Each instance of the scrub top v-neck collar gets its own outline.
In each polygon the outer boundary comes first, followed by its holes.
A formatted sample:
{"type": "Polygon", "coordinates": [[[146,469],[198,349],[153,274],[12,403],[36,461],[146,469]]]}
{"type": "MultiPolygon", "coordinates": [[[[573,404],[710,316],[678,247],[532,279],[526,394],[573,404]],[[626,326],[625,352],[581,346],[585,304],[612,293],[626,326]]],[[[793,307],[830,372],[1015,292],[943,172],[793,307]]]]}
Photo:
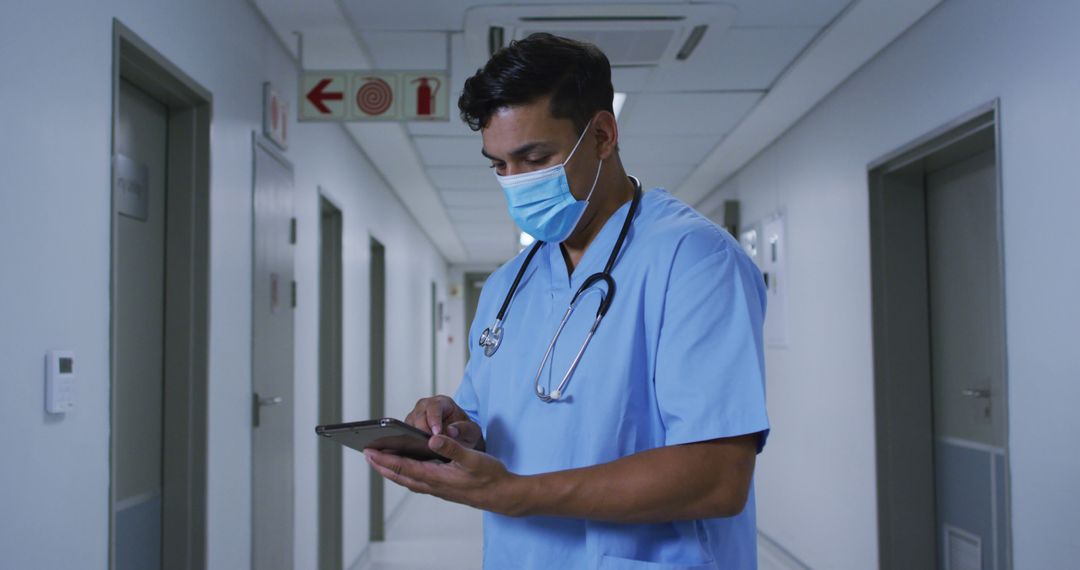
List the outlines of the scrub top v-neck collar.
{"type": "MultiPolygon", "coordinates": [[[[609,216],[600,231],[589,245],[571,275],[568,270],[561,245],[549,243],[544,244],[545,253],[548,259],[551,289],[553,293],[559,293],[576,290],[589,275],[602,270],[620,233],[633,200],[628,200],[609,216]]],[[[633,230],[633,221],[618,257],[623,257],[627,248],[632,240],[633,230]]],[[[642,209],[640,205],[635,214],[635,218],[641,214],[642,209]]],[[[618,267],[618,258],[614,270],[618,267]]]]}

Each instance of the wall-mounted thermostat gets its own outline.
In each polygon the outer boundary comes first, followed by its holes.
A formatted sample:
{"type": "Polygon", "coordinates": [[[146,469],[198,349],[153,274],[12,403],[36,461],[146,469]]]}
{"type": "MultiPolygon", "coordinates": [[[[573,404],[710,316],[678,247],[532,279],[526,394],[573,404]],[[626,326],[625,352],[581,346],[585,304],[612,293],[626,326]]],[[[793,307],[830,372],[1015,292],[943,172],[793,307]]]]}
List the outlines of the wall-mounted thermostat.
{"type": "Polygon", "coordinates": [[[47,412],[56,414],[65,413],[75,408],[75,387],[74,356],[73,352],[55,350],[47,352],[46,359],[46,393],[45,404],[47,412]]]}

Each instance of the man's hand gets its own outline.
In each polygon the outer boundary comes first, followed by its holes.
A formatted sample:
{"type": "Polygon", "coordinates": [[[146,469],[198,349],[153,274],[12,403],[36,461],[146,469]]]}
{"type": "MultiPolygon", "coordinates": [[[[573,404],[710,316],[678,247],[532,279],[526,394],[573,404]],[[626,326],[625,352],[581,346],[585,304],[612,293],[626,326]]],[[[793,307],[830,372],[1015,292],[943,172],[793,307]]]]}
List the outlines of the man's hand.
{"type": "Polygon", "coordinates": [[[433,436],[428,443],[430,449],[452,461],[445,464],[418,461],[369,449],[364,452],[370,464],[382,476],[411,490],[508,516],[557,516],[639,524],[735,516],[742,512],[747,500],[756,458],[757,433],[740,436],[654,448],[599,465],[526,476],[512,474],[498,459],[481,452],[468,449],[446,435],[433,436]]]}
{"type": "Polygon", "coordinates": [[[523,478],[509,472],[500,461],[487,454],[467,448],[446,435],[435,435],[429,441],[429,448],[452,461],[448,463],[423,462],[367,448],[364,453],[370,465],[382,476],[417,493],[430,494],[446,500],[463,504],[487,511],[513,516],[520,515],[524,495],[519,488],[523,478]]]}
{"type": "Polygon", "coordinates": [[[443,434],[447,435],[468,449],[483,451],[485,447],[481,429],[476,423],[472,422],[466,413],[449,397],[440,395],[419,400],[413,410],[406,417],[404,422],[412,426],[437,436],[443,434]]]}

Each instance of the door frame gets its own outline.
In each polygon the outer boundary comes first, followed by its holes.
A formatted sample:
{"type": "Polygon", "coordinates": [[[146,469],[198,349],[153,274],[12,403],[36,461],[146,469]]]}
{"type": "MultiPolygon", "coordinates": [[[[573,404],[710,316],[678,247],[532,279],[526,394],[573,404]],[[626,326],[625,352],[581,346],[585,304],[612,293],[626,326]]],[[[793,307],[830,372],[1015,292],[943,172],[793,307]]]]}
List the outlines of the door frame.
{"type": "Polygon", "coordinates": [[[1012,549],[1010,463],[1008,448],[1008,375],[1005,271],[1000,124],[1000,102],[996,98],[868,164],[871,271],[879,560],[882,570],[918,567],[936,567],[937,538],[934,526],[925,524],[934,519],[933,415],[927,251],[925,186],[922,161],[960,152],[980,138],[992,137],[995,155],[995,201],[997,208],[999,279],[1002,292],[1001,318],[1004,328],[1002,363],[1006,399],[1002,408],[1006,446],[1005,469],[1005,509],[1000,519],[1006,526],[1005,566],[1011,568],[1012,549]]]}
{"type": "MultiPolygon", "coordinates": [[[[162,568],[204,567],[206,563],[207,413],[209,330],[209,273],[210,129],[212,118],[212,94],[117,19],[113,19],[111,154],[116,155],[116,125],[119,114],[120,79],[127,80],[168,107],[165,258],[166,262],[163,415],[162,568]]],[[[118,248],[114,202],[110,211],[110,433],[116,394],[117,331],[115,321],[118,248]]],[[[110,435],[109,461],[110,479],[108,524],[109,532],[109,568],[115,567],[115,439],[110,435]]],[[[115,201],[114,183],[110,181],[111,201],[115,201]]]]}
{"type": "MultiPolygon", "coordinates": [[[[319,354],[318,422],[322,424],[342,422],[344,331],[343,324],[344,310],[344,210],[319,187],[317,191],[319,206],[319,354]],[[327,267],[328,253],[334,256],[331,267],[327,267]],[[332,236],[333,244],[327,244],[328,232],[332,236]],[[328,281],[328,277],[333,280],[332,286],[328,281]]],[[[325,438],[319,438],[318,462],[318,559],[320,568],[337,570],[343,567],[343,480],[343,447],[325,438]]]]}
{"type": "MultiPolygon", "coordinates": [[[[369,381],[369,414],[371,418],[384,418],[386,387],[385,379],[386,357],[385,353],[386,343],[386,248],[383,242],[371,234],[369,240],[369,381]]],[[[386,520],[384,479],[372,470],[369,479],[369,542],[381,542],[385,540],[385,528],[386,520]]]]}

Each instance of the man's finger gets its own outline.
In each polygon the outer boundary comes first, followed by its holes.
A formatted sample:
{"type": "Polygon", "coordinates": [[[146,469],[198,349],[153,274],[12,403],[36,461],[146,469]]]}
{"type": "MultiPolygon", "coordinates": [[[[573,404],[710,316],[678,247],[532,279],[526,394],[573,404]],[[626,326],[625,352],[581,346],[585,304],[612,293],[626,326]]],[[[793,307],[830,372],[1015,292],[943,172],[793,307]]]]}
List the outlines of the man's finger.
{"type": "Polygon", "coordinates": [[[402,473],[401,467],[394,468],[385,466],[376,462],[370,455],[364,454],[368,462],[376,472],[385,478],[414,492],[426,494],[432,494],[433,490],[431,486],[425,482],[417,480],[402,473]]]}
{"type": "Polygon", "coordinates": [[[429,441],[429,448],[444,457],[460,464],[468,468],[472,467],[475,463],[475,451],[465,448],[462,444],[447,436],[433,436],[429,441]]]}
{"type": "Polygon", "coordinates": [[[443,419],[447,413],[447,404],[440,398],[436,398],[426,406],[426,415],[428,423],[428,431],[434,435],[439,435],[442,431],[443,419]]]}
{"type": "Polygon", "coordinates": [[[480,427],[475,423],[469,420],[464,420],[451,423],[447,429],[447,434],[459,442],[463,443],[467,448],[474,448],[476,444],[481,438],[482,433],[480,427]]]}

